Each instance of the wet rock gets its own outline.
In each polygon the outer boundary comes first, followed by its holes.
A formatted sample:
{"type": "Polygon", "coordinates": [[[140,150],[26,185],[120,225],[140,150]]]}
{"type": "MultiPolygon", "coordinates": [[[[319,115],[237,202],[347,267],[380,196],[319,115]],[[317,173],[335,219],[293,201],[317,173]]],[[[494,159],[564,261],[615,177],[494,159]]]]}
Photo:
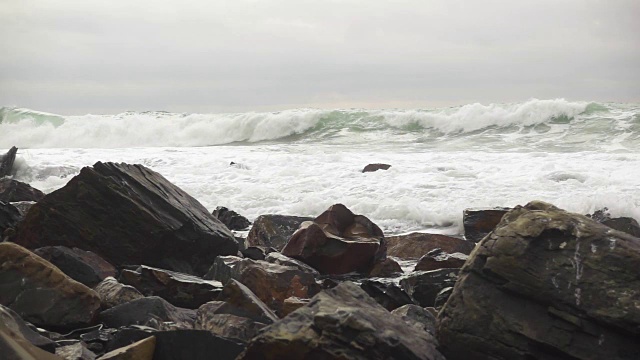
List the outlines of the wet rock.
{"type": "Polygon", "coordinates": [[[25,320],[42,327],[58,329],[67,329],[85,326],[93,322],[96,313],[100,305],[100,299],[94,291],[78,282],[74,281],[53,265],[19,245],[8,242],[0,243],[0,304],[7,306],[17,313],[25,320]]]}
{"type": "Polygon", "coordinates": [[[390,258],[386,258],[385,260],[379,261],[375,263],[373,269],[369,272],[369,277],[394,277],[399,275],[403,273],[401,266],[394,260],[390,258]]]}
{"type": "Polygon", "coordinates": [[[362,215],[355,215],[342,204],[335,204],[311,222],[303,223],[283,249],[282,254],[302,261],[324,274],[343,274],[352,272],[369,273],[375,263],[386,258],[386,245],[383,234],[379,227],[362,215]]]}
{"type": "Polygon", "coordinates": [[[234,314],[249,318],[262,323],[269,324],[278,320],[277,316],[271,311],[265,303],[261,300],[247,287],[243,284],[237,281],[232,279],[225,286],[222,292],[218,298],[219,301],[223,301],[225,304],[221,310],[234,314]]]}
{"type": "Polygon", "coordinates": [[[460,253],[449,254],[440,249],[434,249],[419,259],[415,267],[414,271],[427,271],[448,268],[461,268],[469,257],[467,255],[460,253]]]}
{"type": "Polygon", "coordinates": [[[5,154],[0,156],[0,179],[6,176],[10,176],[14,174],[13,166],[18,149],[14,146],[5,154]]]}
{"type": "Polygon", "coordinates": [[[349,282],[345,282],[330,290],[325,290],[314,297],[307,306],[300,308],[279,321],[265,328],[259,335],[252,339],[238,359],[303,359],[307,358],[328,359],[432,359],[445,360],[436,349],[436,343],[433,336],[424,331],[407,325],[398,317],[392,316],[356,285],[349,282]]]}
{"type": "Polygon", "coordinates": [[[365,280],[361,283],[360,287],[370,296],[386,309],[390,311],[405,305],[414,303],[410,296],[397,286],[393,284],[385,284],[377,281],[365,280]]]}
{"type": "Polygon", "coordinates": [[[631,235],[635,237],[640,237],[640,225],[635,219],[627,217],[622,217],[618,218],[614,218],[608,219],[601,223],[613,229],[624,232],[631,235]]]}
{"type": "Polygon", "coordinates": [[[19,315],[9,308],[4,306],[0,305],[0,323],[3,323],[7,328],[32,345],[51,353],[55,351],[56,344],[48,338],[39,334],[30,328],[19,315]]]}
{"type": "Polygon", "coordinates": [[[441,308],[446,302],[452,293],[453,289],[453,287],[446,287],[439,291],[434,302],[434,303],[433,307],[437,309],[441,308]]]}
{"type": "Polygon", "coordinates": [[[82,342],[78,341],[76,343],[59,347],[55,350],[55,354],[66,360],[92,360],[96,359],[96,354],[89,350],[82,342]]]}
{"type": "Polygon", "coordinates": [[[21,212],[11,204],[0,202],[0,240],[2,240],[5,230],[13,228],[17,225],[22,218],[21,212]]]}
{"type": "Polygon", "coordinates": [[[231,230],[243,230],[247,229],[251,226],[251,222],[245,217],[240,215],[236,212],[225,207],[221,207],[219,206],[213,211],[212,215],[214,216],[224,224],[231,230]]]}
{"type": "Polygon", "coordinates": [[[293,267],[303,272],[308,273],[314,276],[320,276],[319,272],[315,269],[301,261],[292,258],[284,255],[278,252],[272,252],[265,257],[265,261],[271,263],[284,266],[293,267]]]}
{"type": "Polygon", "coordinates": [[[239,246],[231,232],[196,200],[158,174],[141,165],[134,165],[98,162],[92,167],[86,167],[62,188],[47,195],[30,209],[12,240],[29,248],[34,248],[51,245],[74,246],[97,253],[116,266],[131,264],[145,264],[193,274],[204,274],[217,255],[236,254],[239,246]]]}
{"type": "Polygon", "coordinates": [[[430,271],[421,271],[410,274],[399,282],[403,290],[414,299],[416,303],[423,307],[433,307],[436,299],[441,290],[448,287],[453,287],[456,281],[459,269],[441,269],[430,271]]]}
{"type": "Polygon", "coordinates": [[[229,310],[233,311],[233,307],[225,306],[227,303],[220,301],[214,301],[203,305],[198,309],[196,317],[195,329],[200,330],[206,330],[214,334],[222,337],[235,339],[242,342],[246,342],[255,336],[266,324],[249,318],[230,313],[229,310]]]}
{"type": "Polygon", "coordinates": [[[369,164],[364,167],[362,171],[362,173],[370,172],[374,172],[380,170],[387,170],[392,166],[388,164],[377,163],[373,163],[375,164],[369,164]]]}
{"type": "Polygon", "coordinates": [[[255,246],[250,246],[243,250],[241,250],[241,252],[244,258],[249,258],[255,260],[264,260],[268,253],[270,253],[272,249],[263,247],[255,246]]]}
{"type": "Polygon", "coordinates": [[[242,258],[235,256],[217,256],[208,271],[203,277],[203,279],[208,280],[215,280],[220,282],[223,284],[227,283],[232,277],[233,270],[237,263],[243,260],[242,258]]]}
{"type": "MultiPolygon", "coordinates": [[[[510,210],[509,208],[491,208],[489,209],[465,209],[463,213],[463,220],[464,232],[466,240],[475,243],[477,243],[484,238],[487,234],[491,232],[500,221],[504,214],[510,210]]],[[[445,249],[442,249],[448,252],[452,252],[445,249]]]]}
{"type": "Polygon", "coordinates": [[[300,226],[305,221],[313,220],[312,218],[304,217],[281,215],[276,215],[270,214],[260,216],[255,220],[247,237],[246,241],[247,247],[252,246],[260,246],[268,248],[273,248],[280,252],[291,236],[300,226]]]}
{"type": "Polygon", "coordinates": [[[12,202],[11,205],[13,205],[19,212],[21,216],[21,218],[25,218],[24,217],[28,211],[36,202],[30,201],[21,201],[17,202],[12,202]]]}
{"type": "Polygon", "coordinates": [[[0,353],[3,359],[14,360],[30,360],[34,359],[43,360],[60,360],[63,359],[51,353],[41,349],[35,346],[25,339],[19,329],[12,326],[14,324],[3,321],[0,321],[0,353]]]}
{"type": "Polygon", "coordinates": [[[407,235],[391,236],[386,238],[388,248],[387,255],[397,257],[403,259],[418,259],[433,250],[439,248],[448,253],[457,253],[470,254],[475,247],[475,243],[461,239],[445,235],[424,233],[412,233],[407,235]]]}
{"type": "Polygon", "coordinates": [[[614,230],[584,216],[566,212],[544,202],[532,202],[523,207],[519,206],[505,215],[494,231],[482,241],[461,270],[460,277],[449,299],[439,314],[438,335],[443,353],[451,360],[477,358],[525,359],[636,359],[640,357],[640,307],[640,278],[637,273],[640,266],[640,239],[614,230]]]}
{"type": "Polygon", "coordinates": [[[71,249],[63,246],[49,246],[36,249],[33,252],[57,267],[67,275],[73,279],[89,287],[93,287],[106,278],[110,276],[115,276],[117,272],[114,266],[109,263],[96,254],[90,251],[86,251],[76,248],[71,249]]]}
{"type": "Polygon", "coordinates": [[[285,299],[282,306],[281,315],[284,317],[296,310],[304,306],[308,305],[309,301],[309,299],[303,299],[295,297],[290,297],[286,299],[285,299]]]}
{"type": "Polygon", "coordinates": [[[106,309],[126,303],[136,299],[140,299],[144,297],[137,289],[131,286],[122,284],[112,277],[106,278],[94,288],[101,300],[102,308],[106,309]]]}
{"type": "Polygon", "coordinates": [[[101,360],[153,360],[156,344],[156,336],[151,336],[124,347],[109,352],[98,358],[101,360]]]}
{"type": "Polygon", "coordinates": [[[430,334],[435,336],[436,332],[436,316],[424,308],[414,304],[407,304],[391,311],[391,314],[398,316],[410,325],[426,331],[430,334]]]}
{"type": "Polygon", "coordinates": [[[36,202],[42,199],[45,194],[41,191],[32,187],[28,184],[16,180],[5,178],[0,180],[0,201],[5,202],[14,202],[31,201],[36,202]]]}
{"type": "Polygon", "coordinates": [[[111,308],[100,313],[100,320],[106,325],[114,328],[131,325],[142,325],[154,327],[162,327],[162,323],[169,322],[175,324],[175,328],[186,329],[192,329],[195,319],[195,310],[180,308],[173,306],[165,300],[159,297],[154,296],[134,300],[111,308]]]}
{"type": "Polygon", "coordinates": [[[209,301],[216,299],[222,290],[222,283],[212,280],[205,280],[195,276],[142,265],[136,271],[124,270],[121,272],[119,280],[124,284],[129,285],[134,287],[146,296],[158,296],[166,300],[176,306],[192,309],[196,309],[203,304],[209,301]]]}

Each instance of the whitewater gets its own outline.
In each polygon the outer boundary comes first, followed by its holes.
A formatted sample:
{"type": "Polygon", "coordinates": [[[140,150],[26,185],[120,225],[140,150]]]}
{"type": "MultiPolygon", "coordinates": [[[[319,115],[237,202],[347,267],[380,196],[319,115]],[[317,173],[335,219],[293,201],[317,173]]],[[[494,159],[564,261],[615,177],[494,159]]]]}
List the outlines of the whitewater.
{"type": "Polygon", "coordinates": [[[258,215],[272,213],[315,217],[333,203],[343,203],[355,212],[368,216],[388,234],[421,231],[460,233],[463,209],[481,207],[510,207],[536,199],[546,201],[568,210],[586,214],[607,206],[613,216],[630,216],[640,221],[640,104],[578,102],[561,99],[543,100],[533,99],[522,103],[500,104],[471,104],[449,108],[368,110],[362,109],[295,109],[277,112],[221,114],[195,114],[155,111],[100,115],[63,116],[34,110],[11,107],[0,108],[0,152],[14,146],[19,147],[16,178],[48,193],[60,188],[83,168],[101,160],[142,164],[158,172],[193,196],[209,209],[224,205],[254,220],[258,215]],[[386,171],[362,173],[362,168],[369,163],[385,163],[393,165],[386,171]]]}

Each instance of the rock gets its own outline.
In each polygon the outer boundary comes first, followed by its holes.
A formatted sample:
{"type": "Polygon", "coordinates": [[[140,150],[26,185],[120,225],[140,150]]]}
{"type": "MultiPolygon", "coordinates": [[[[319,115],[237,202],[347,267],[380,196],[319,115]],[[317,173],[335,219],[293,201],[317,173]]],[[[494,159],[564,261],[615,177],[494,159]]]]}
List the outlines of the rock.
{"type": "Polygon", "coordinates": [[[217,256],[214,261],[212,265],[208,271],[203,277],[203,279],[208,280],[215,280],[225,284],[231,279],[233,270],[237,263],[243,260],[242,258],[235,256],[217,256]]]}
{"type": "Polygon", "coordinates": [[[42,199],[45,195],[43,192],[30,186],[30,185],[19,181],[7,178],[0,179],[0,201],[7,202],[14,202],[31,201],[36,202],[42,199]]]}
{"type": "Polygon", "coordinates": [[[370,272],[368,276],[371,277],[394,277],[399,275],[403,273],[401,266],[394,260],[390,258],[386,258],[385,260],[379,261],[375,263],[373,268],[370,272]]]}
{"type": "Polygon", "coordinates": [[[284,317],[296,310],[304,306],[308,305],[309,301],[309,299],[303,299],[296,297],[290,297],[286,299],[285,299],[282,306],[281,315],[284,317]]]}
{"type": "Polygon", "coordinates": [[[18,149],[14,146],[4,155],[0,157],[0,179],[6,176],[10,176],[14,174],[13,166],[18,149]]]}
{"type": "Polygon", "coordinates": [[[441,290],[448,287],[452,287],[456,282],[459,269],[454,268],[452,269],[441,269],[430,271],[421,271],[410,274],[399,282],[403,290],[414,299],[416,303],[423,307],[433,307],[436,299],[441,290]]]}
{"type": "Polygon", "coordinates": [[[240,215],[236,212],[225,207],[221,207],[219,206],[213,211],[212,215],[214,216],[224,224],[231,230],[243,230],[247,229],[251,226],[251,222],[246,218],[240,215]]]}
{"type": "Polygon", "coordinates": [[[83,343],[79,341],[70,345],[61,346],[55,349],[55,354],[66,360],[92,360],[96,359],[96,354],[91,351],[85,347],[83,343]]]}
{"type": "Polygon", "coordinates": [[[97,311],[100,306],[100,300],[97,294],[89,288],[73,280],[53,265],[22,247],[13,243],[5,242],[0,244],[0,304],[7,306],[17,313],[24,319],[36,325],[48,328],[67,329],[85,326],[93,322],[97,311]]]}
{"type": "Polygon", "coordinates": [[[12,326],[14,324],[0,320],[0,353],[3,359],[12,360],[61,360],[63,359],[51,353],[36,347],[23,337],[19,329],[12,326]]]}
{"type": "Polygon", "coordinates": [[[250,246],[245,249],[240,251],[244,258],[249,258],[255,260],[265,260],[266,256],[270,251],[272,249],[258,246],[250,246]]]}
{"type": "Polygon", "coordinates": [[[436,350],[436,342],[433,336],[424,331],[407,325],[398,317],[392,316],[356,285],[350,282],[345,282],[330,290],[325,290],[314,297],[307,306],[300,308],[279,321],[263,329],[261,333],[249,342],[246,349],[237,359],[304,359],[308,358],[321,359],[433,359],[444,360],[443,356],[436,350]]]}
{"type": "Polygon", "coordinates": [[[96,355],[100,355],[105,353],[105,348],[110,341],[114,338],[114,334],[119,330],[111,328],[108,328],[101,326],[101,328],[82,334],[79,337],[82,342],[86,344],[87,349],[93,351],[96,355]]]}
{"type": "Polygon", "coordinates": [[[101,360],[113,359],[114,360],[153,360],[156,344],[156,336],[151,336],[124,347],[109,352],[98,358],[101,360]]]}
{"type": "Polygon", "coordinates": [[[32,345],[51,353],[55,351],[56,344],[50,339],[39,334],[30,328],[19,315],[9,308],[4,306],[0,305],[0,323],[4,324],[10,331],[16,334],[22,339],[28,342],[32,345]]]}
{"type": "Polygon", "coordinates": [[[457,253],[470,254],[475,247],[475,243],[461,239],[445,235],[424,233],[410,233],[412,234],[386,237],[387,245],[388,246],[387,255],[397,257],[403,259],[418,259],[434,249],[439,248],[448,253],[457,253]]]}
{"type": "Polygon", "coordinates": [[[221,301],[214,301],[203,305],[198,309],[196,317],[195,329],[200,330],[206,330],[214,334],[222,337],[235,339],[242,342],[246,342],[255,336],[267,324],[245,317],[237,315],[226,311],[234,309],[230,307],[225,308],[226,303],[221,301]]]}
{"type": "Polygon", "coordinates": [[[427,271],[448,268],[458,268],[462,267],[468,258],[467,254],[457,253],[450,254],[445,252],[438,248],[431,251],[419,259],[415,267],[414,271],[427,271]]]}
{"type": "Polygon", "coordinates": [[[222,292],[218,298],[219,301],[223,301],[226,305],[221,310],[231,308],[234,310],[228,310],[228,312],[246,317],[265,324],[269,324],[278,320],[278,317],[269,309],[267,305],[254,294],[251,290],[241,283],[232,279],[225,286],[222,292]]]}
{"type": "Polygon", "coordinates": [[[640,225],[635,219],[627,217],[622,217],[618,218],[614,218],[608,219],[601,223],[613,229],[624,232],[631,235],[635,237],[640,237],[640,225]]]}
{"type": "Polygon", "coordinates": [[[415,304],[407,304],[391,311],[391,314],[398,316],[403,319],[406,323],[423,330],[435,336],[436,332],[436,317],[429,311],[415,304]]]}
{"type": "Polygon", "coordinates": [[[56,266],[68,276],[77,281],[89,287],[93,287],[106,278],[110,276],[115,276],[117,272],[114,266],[109,263],[96,254],[90,251],[86,251],[76,248],[71,249],[63,246],[49,246],[36,249],[34,253],[56,266]]]}
{"type": "Polygon", "coordinates": [[[375,164],[369,164],[364,167],[362,171],[362,173],[370,172],[374,172],[378,170],[387,170],[392,166],[388,164],[377,163],[373,163],[375,164]]]}
{"type": "Polygon", "coordinates": [[[13,205],[19,212],[21,216],[22,219],[26,215],[28,211],[36,202],[32,201],[20,201],[18,202],[12,202],[11,205],[13,205]]]}
{"type": "Polygon", "coordinates": [[[355,215],[342,204],[335,204],[311,222],[303,223],[282,250],[281,254],[300,260],[316,269],[323,274],[343,274],[352,272],[367,273],[372,269],[375,262],[386,258],[386,245],[383,234],[379,227],[362,215],[355,215]]]}
{"type": "MultiPolygon", "coordinates": [[[[504,214],[505,214],[511,209],[507,208],[497,208],[483,209],[477,208],[479,209],[465,209],[463,213],[463,222],[465,238],[469,242],[477,243],[484,238],[487,234],[491,232],[500,221],[504,214]]],[[[453,251],[443,250],[450,253],[453,251]]]]}
{"type": "Polygon", "coordinates": [[[222,283],[212,280],[207,280],[194,276],[151,267],[142,265],[136,271],[126,270],[121,271],[119,280],[124,284],[133,286],[146,296],[158,296],[166,300],[175,306],[192,309],[196,309],[203,304],[216,299],[222,290],[222,283]]]}
{"type": "Polygon", "coordinates": [[[285,246],[289,239],[304,221],[312,220],[312,218],[304,217],[280,215],[271,215],[261,215],[255,220],[247,237],[246,241],[247,247],[252,246],[260,246],[268,248],[272,247],[279,251],[285,246]]]}
{"type": "Polygon", "coordinates": [[[453,287],[446,287],[441,290],[440,290],[436,296],[433,307],[437,309],[441,308],[446,302],[452,293],[453,289],[453,287]]]}
{"type": "Polygon", "coordinates": [[[101,299],[102,308],[106,309],[126,303],[136,299],[140,299],[144,297],[137,289],[131,286],[122,284],[112,277],[107,277],[102,282],[97,285],[94,289],[101,299]]]}
{"type": "Polygon", "coordinates": [[[310,266],[301,261],[292,258],[284,255],[278,252],[272,252],[265,257],[265,261],[271,263],[284,266],[294,267],[301,271],[312,275],[316,277],[320,275],[318,271],[310,266]]]}
{"type": "Polygon", "coordinates": [[[393,284],[385,284],[377,281],[365,280],[361,283],[360,287],[370,296],[386,309],[390,311],[408,304],[413,304],[413,301],[410,296],[397,286],[393,284]]]}
{"type": "Polygon", "coordinates": [[[581,215],[569,213],[542,202],[532,202],[523,207],[519,206],[507,213],[493,232],[482,241],[461,270],[460,277],[449,299],[439,314],[438,335],[443,353],[451,360],[476,358],[527,359],[640,359],[640,281],[640,239],[612,229],[581,215]]]}
{"type": "Polygon", "coordinates": [[[174,323],[177,328],[184,329],[192,329],[195,319],[195,310],[180,308],[173,306],[165,300],[159,297],[154,296],[134,300],[111,308],[100,313],[100,320],[109,327],[118,327],[132,325],[142,325],[156,327],[158,323],[169,322],[174,323]]]}
{"type": "Polygon", "coordinates": [[[4,202],[0,202],[0,241],[3,237],[3,233],[8,229],[13,228],[21,221],[22,217],[18,209],[12,205],[4,202]]]}
{"type": "Polygon", "coordinates": [[[158,174],[141,165],[134,165],[98,162],[92,167],[86,167],[64,187],[47,195],[33,206],[17,230],[14,241],[30,249],[50,245],[75,246],[97,253],[116,266],[131,264],[142,264],[195,274],[204,274],[217,255],[236,254],[239,246],[231,232],[196,200],[158,174]]]}

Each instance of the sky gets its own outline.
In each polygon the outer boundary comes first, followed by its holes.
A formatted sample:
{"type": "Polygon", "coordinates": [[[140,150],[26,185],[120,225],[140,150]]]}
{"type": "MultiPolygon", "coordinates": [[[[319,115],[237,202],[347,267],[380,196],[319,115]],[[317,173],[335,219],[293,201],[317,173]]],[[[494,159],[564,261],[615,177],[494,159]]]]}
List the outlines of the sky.
{"type": "Polygon", "coordinates": [[[640,0],[520,0],[516,1],[404,0],[388,1],[366,0],[231,0],[227,1],[197,0],[114,0],[104,1],[72,0],[0,0],[0,106],[15,106],[67,115],[120,113],[124,111],[223,112],[269,111],[303,107],[324,108],[428,108],[475,103],[499,103],[524,101],[531,98],[640,103],[640,0]]]}

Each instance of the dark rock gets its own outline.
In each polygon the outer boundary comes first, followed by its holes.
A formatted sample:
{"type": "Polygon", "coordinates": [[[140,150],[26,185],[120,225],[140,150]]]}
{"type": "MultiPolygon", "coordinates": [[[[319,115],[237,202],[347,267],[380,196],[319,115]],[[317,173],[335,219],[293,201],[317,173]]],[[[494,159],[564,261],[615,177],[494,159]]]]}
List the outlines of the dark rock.
{"type": "Polygon", "coordinates": [[[217,256],[214,261],[212,265],[208,271],[203,277],[203,279],[208,280],[215,280],[225,284],[232,278],[233,270],[237,263],[243,260],[242,258],[235,256],[217,256]]]}
{"type": "Polygon", "coordinates": [[[10,176],[14,174],[13,166],[18,149],[14,146],[4,155],[0,156],[0,179],[6,176],[10,176]]]}
{"type": "MultiPolygon", "coordinates": [[[[484,238],[487,234],[491,232],[500,221],[504,214],[510,210],[509,208],[493,208],[489,209],[465,209],[463,213],[463,222],[465,239],[470,242],[477,243],[484,238]]],[[[452,252],[445,249],[446,252],[452,252]]]]}
{"type": "Polygon", "coordinates": [[[106,278],[110,276],[115,276],[117,272],[114,266],[109,263],[96,254],[90,251],[86,251],[76,248],[71,249],[63,246],[49,246],[36,249],[33,252],[57,267],[68,276],[77,281],[89,287],[93,287],[106,278]]]}
{"type": "Polygon", "coordinates": [[[373,269],[369,272],[369,277],[394,277],[399,275],[403,273],[401,266],[394,260],[390,258],[386,258],[386,259],[379,261],[375,263],[373,269]]]}
{"type": "Polygon", "coordinates": [[[292,267],[296,268],[301,271],[312,275],[316,277],[320,275],[318,271],[310,266],[301,261],[292,258],[284,255],[278,252],[272,252],[265,257],[265,261],[271,263],[284,266],[292,267]]]}
{"type": "Polygon", "coordinates": [[[624,232],[631,235],[635,237],[640,237],[640,225],[635,219],[627,217],[622,217],[618,218],[612,218],[604,221],[601,223],[613,229],[624,232]]]}
{"type": "Polygon", "coordinates": [[[592,214],[588,214],[584,215],[596,221],[601,223],[607,220],[611,220],[611,213],[610,215],[609,210],[606,206],[604,208],[597,210],[592,214]]]}
{"type": "Polygon", "coordinates": [[[308,305],[295,311],[279,321],[265,328],[259,335],[252,339],[238,359],[409,359],[432,359],[445,360],[436,349],[436,342],[433,336],[424,331],[407,325],[400,317],[392,316],[356,285],[347,281],[333,289],[324,291],[315,296],[308,305]]]}
{"type": "Polygon", "coordinates": [[[282,250],[282,254],[302,261],[324,274],[343,274],[352,272],[369,273],[375,263],[386,258],[386,245],[383,234],[379,227],[362,215],[355,215],[342,204],[335,204],[311,222],[304,223],[282,250]]]}
{"type": "Polygon", "coordinates": [[[75,328],[85,326],[93,322],[96,313],[100,306],[100,299],[94,291],[78,282],[74,281],[53,265],[19,245],[8,242],[0,243],[0,304],[7,306],[20,315],[23,319],[36,325],[48,328],[64,329],[75,328]]]}
{"type": "Polygon", "coordinates": [[[158,323],[170,322],[174,323],[177,328],[188,329],[193,328],[193,324],[195,319],[195,310],[180,308],[173,306],[165,300],[159,297],[154,296],[134,300],[111,308],[100,313],[100,320],[106,325],[110,327],[118,327],[132,325],[142,325],[156,327],[158,323]]]}
{"type": "Polygon", "coordinates": [[[430,334],[435,336],[436,332],[436,317],[429,311],[415,304],[408,304],[391,311],[391,314],[401,317],[404,321],[412,326],[416,327],[428,332],[430,334]]]}
{"type": "Polygon", "coordinates": [[[247,237],[246,241],[247,247],[252,246],[259,246],[269,248],[271,247],[279,251],[286,245],[289,239],[304,221],[312,220],[312,218],[304,217],[280,215],[271,215],[261,215],[255,220],[247,237]]]}
{"type": "Polygon", "coordinates": [[[214,216],[224,224],[231,230],[245,230],[251,226],[251,222],[246,218],[240,215],[236,212],[225,207],[217,207],[212,214],[214,216]]]}
{"type": "Polygon", "coordinates": [[[45,195],[43,192],[30,186],[30,185],[19,181],[7,178],[0,179],[0,201],[7,202],[14,202],[31,201],[36,202],[42,199],[45,195]]]}
{"type": "Polygon", "coordinates": [[[34,248],[50,245],[75,246],[95,252],[116,266],[128,264],[145,264],[193,274],[204,274],[217,255],[237,254],[238,244],[230,231],[196,200],[158,174],[141,165],[134,165],[97,162],[93,167],[86,167],[64,187],[47,195],[33,206],[18,229],[14,241],[27,247],[34,248]]]}
{"type": "Polygon", "coordinates": [[[225,311],[228,313],[246,317],[262,323],[269,324],[278,320],[278,317],[269,309],[267,305],[254,294],[251,290],[241,283],[232,279],[225,286],[222,292],[218,298],[218,301],[222,301],[226,304],[221,310],[225,311]]]}
{"type": "Polygon", "coordinates": [[[286,299],[285,299],[282,306],[281,315],[284,317],[298,309],[309,304],[309,299],[303,299],[295,297],[290,297],[286,299]]]}
{"type": "Polygon", "coordinates": [[[55,349],[55,354],[66,360],[92,360],[96,359],[96,354],[87,348],[82,342],[78,341],[78,342],[69,345],[61,346],[55,349]]]}
{"type": "Polygon", "coordinates": [[[9,308],[4,306],[0,305],[0,323],[2,323],[9,329],[17,334],[23,339],[29,342],[30,344],[49,352],[53,353],[55,350],[56,344],[50,339],[39,334],[30,328],[19,315],[9,308]]]}
{"type": "Polygon", "coordinates": [[[414,271],[427,271],[448,268],[458,268],[462,267],[468,258],[467,254],[457,253],[450,254],[445,252],[438,248],[431,251],[419,259],[415,267],[414,271]]]}
{"type": "Polygon", "coordinates": [[[13,228],[21,221],[22,217],[18,209],[12,205],[4,202],[0,202],[0,240],[2,240],[4,231],[8,229],[13,228]]]}
{"type": "Polygon", "coordinates": [[[195,325],[195,329],[200,330],[206,330],[214,334],[222,337],[235,339],[242,342],[246,342],[258,334],[259,331],[267,325],[246,317],[236,315],[225,311],[234,308],[227,305],[224,301],[214,301],[205,304],[200,307],[197,312],[195,325]]]}
{"type": "Polygon", "coordinates": [[[376,281],[368,280],[364,280],[360,286],[364,291],[386,309],[390,311],[408,304],[413,304],[413,301],[410,296],[397,286],[393,284],[386,284],[376,281]]]}
{"type": "Polygon", "coordinates": [[[240,251],[244,258],[247,258],[255,260],[265,260],[266,255],[270,252],[268,248],[256,246],[250,246],[245,249],[240,251]]]}
{"type": "Polygon", "coordinates": [[[438,335],[443,353],[451,360],[465,359],[640,359],[640,282],[640,239],[612,229],[581,215],[569,213],[543,202],[532,202],[523,207],[518,206],[507,214],[493,232],[482,241],[461,270],[460,277],[449,299],[439,314],[438,335]]]}
{"type": "Polygon", "coordinates": [[[453,289],[453,287],[448,287],[444,288],[437,294],[433,307],[437,309],[441,308],[446,302],[452,293],[453,289]]]}
{"type": "Polygon", "coordinates": [[[452,269],[442,269],[430,271],[421,271],[410,274],[400,281],[401,288],[414,299],[416,303],[423,307],[430,307],[434,306],[436,298],[442,289],[454,286],[459,269],[454,268],[452,269]]]}
{"type": "Polygon", "coordinates": [[[156,344],[156,336],[151,336],[146,338],[124,347],[113,350],[100,357],[100,360],[105,360],[109,359],[114,360],[153,360],[156,344]]]}
{"type": "Polygon", "coordinates": [[[146,296],[158,296],[166,300],[176,306],[192,309],[196,309],[203,304],[216,299],[222,290],[222,283],[212,280],[207,280],[194,276],[185,274],[141,265],[136,271],[123,270],[120,275],[119,281],[123,283],[134,287],[146,296]]]}
{"type": "Polygon", "coordinates": [[[475,243],[461,239],[445,235],[424,233],[410,233],[412,234],[386,237],[387,245],[388,246],[387,255],[397,257],[403,259],[418,259],[433,250],[439,248],[448,253],[457,253],[470,254],[475,247],[475,243]]]}
{"type": "Polygon", "coordinates": [[[131,286],[122,284],[112,277],[106,278],[94,288],[101,300],[102,309],[106,309],[126,303],[133,300],[139,299],[145,297],[137,289],[131,286]]]}
{"type": "Polygon", "coordinates": [[[12,326],[14,324],[0,320],[0,352],[2,359],[13,360],[60,360],[63,359],[51,353],[36,347],[23,337],[19,329],[12,326]]]}
{"type": "Polygon", "coordinates": [[[12,202],[11,205],[13,205],[19,212],[21,216],[22,219],[26,215],[28,211],[36,202],[30,201],[20,201],[18,202],[12,202]]]}
{"type": "Polygon", "coordinates": [[[392,166],[388,164],[377,163],[373,163],[375,164],[369,164],[364,167],[362,171],[362,173],[370,172],[374,172],[378,170],[387,170],[392,166]]]}

